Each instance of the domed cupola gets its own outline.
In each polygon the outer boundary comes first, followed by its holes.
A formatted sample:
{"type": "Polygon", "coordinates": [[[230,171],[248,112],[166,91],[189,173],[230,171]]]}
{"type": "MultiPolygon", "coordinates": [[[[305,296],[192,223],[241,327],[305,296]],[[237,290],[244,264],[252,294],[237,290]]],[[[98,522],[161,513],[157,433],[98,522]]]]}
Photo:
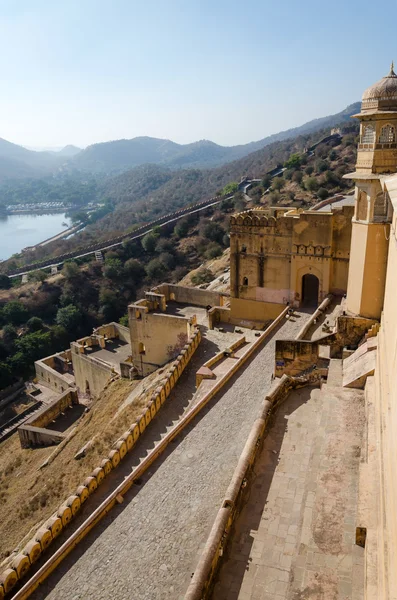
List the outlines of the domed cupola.
{"type": "Polygon", "coordinates": [[[361,109],[362,113],[369,111],[397,111],[397,76],[394,71],[394,65],[392,62],[389,74],[367,89],[365,91],[362,98],[362,105],[361,109]]]}

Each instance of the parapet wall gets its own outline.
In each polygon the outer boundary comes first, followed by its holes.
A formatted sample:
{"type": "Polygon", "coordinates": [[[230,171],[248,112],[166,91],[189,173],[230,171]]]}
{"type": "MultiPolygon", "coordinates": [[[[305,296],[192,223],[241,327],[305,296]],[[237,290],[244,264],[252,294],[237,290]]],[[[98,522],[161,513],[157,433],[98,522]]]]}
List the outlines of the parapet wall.
{"type": "MultiPolygon", "coordinates": [[[[200,343],[201,339],[201,332],[197,329],[194,333],[189,343],[185,345],[180,354],[171,365],[167,374],[156,389],[150,393],[142,413],[130,426],[113,445],[109,453],[76,490],[71,496],[64,501],[58,509],[38,530],[22,548],[19,553],[10,556],[4,569],[0,574],[0,598],[4,598],[4,593],[8,594],[17,583],[24,578],[32,565],[70,522],[78,512],[83,504],[96,490],[112,470],[116,468],[124,458],[134,447],[139,439],[166,401],[200,343]]],[[[83,536],[94,526],[86,521],[83,525],[84,531],[83,536]]],[[[111,501],[113,506],[116,501],[111,499],[109,503],[103,508],[102,515],[107,514],[111,501]]],[[[72,535],[66,543],[75,545],[72,535]]]]}
{"type": "Polygon", "coordinates": [[[25,423],[18,428],[19,437],[22,448],[34,447],[43,445],[44,446],[54,443],[59,443],[65,436],[61,433],[51,429],[46,429],[47,425],[53,421],[70,407],[74,404],[79,404],[76,390],[69,389],[49,405],[45,406],[40,410],[32,415],[25,423]]]}
{"type": "Polygon", "coordinates": [[[225,295],[218,292],[191,287],[165,283],[156,287],[156,291],[164,295],[167,301],[174,301],[183,304],[189,304],[202,307],[213,306],[223,306],[225,295]]]}
{"type": "Polygon", "coordinates": [[[112,366],[101,361],[92,356],[86,356],[81,350],[81,346],[77,343],[71,343],[73,367],[76,385],[80,393],[89,395],[94,398],[98,397],[106,385],[116,373],[112,366]]]}
{"type": "Polygon", "coordinates": [[[39,383],[41,383],[58,393],[62,393],[71,386],[70,376],[69,378],[65,376],[68,373],[73,375],[71,352],[69,349],[64,351],[44,358],[35,362],[35,367],[36,377],[39,383]]]}
{"type": "Polygon", "coordinates": [[[262,407],[248,437],[246,444],[241,454],[233,476],[215,520],[201,557],[190,583],[184,600],[206,600],[210,598],[215,577],[220,565],[233,524],[240,511],[245,499],[246,495],[250,493],[250,487],[255,479],[255,461],[261,449],[271,414],[277,408],[278,404],[284,400],[292,389],[309,385],[319,385],[319,378],[312,375],[294,378],[284,375],[281,379],[276,382],[264,399],[262,407]]]}

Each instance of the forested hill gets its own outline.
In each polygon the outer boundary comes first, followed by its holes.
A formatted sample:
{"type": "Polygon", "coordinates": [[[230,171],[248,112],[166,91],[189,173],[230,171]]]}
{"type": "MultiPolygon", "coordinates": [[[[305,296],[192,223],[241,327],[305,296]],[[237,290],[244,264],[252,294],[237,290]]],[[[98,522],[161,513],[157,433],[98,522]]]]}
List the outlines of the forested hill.
{"type": "Polygon", "coordinates": [[[207,140],[202,140],[194,143],[183,145],[177,144],[172,141],[148,137],[139,137],[128,140],[121,140],[91,145],[70,161],[69,166],[79,170],[95,173],[108,173],[125,171],[139,165],[146,163],[157,164],[175,169],[186,168],[206,168],[219,166],[231,161],[239,159],[276,141],[281,141],[302,135],[307,135],[324,128],[329,128],[349,120],[352,115],[359,111],[360,103],[354,103],[339,113],[310,121],[301,126],[278,133],[248,144],[229,147],[221,146],[207,140]]]}
{"type": "Polygon", "coordinates": [[[137,166],[149,163],[173,169],[213,168],[244,157],[274,142],[289,139],[297,136],[310,134],[323,128],[330,128],[339,123],[348,121],[351,115],[359,110],[359,102],[349,106],[339,113],[310,121],[299,127],[287,130],[247,144],[228,147],[224,147],[207,140],[203,140],[184,145],[167,140],[148,137],[139,137],[129,140],[120,140],[92,145],[83,150],[71,145],[58,152],[39,152],[28,149],[0,138],[0,182],[8,183],[26,178],[57,177],[81,177],[89,173],[95,176],[112,176],[129,170],[137,166]]]}

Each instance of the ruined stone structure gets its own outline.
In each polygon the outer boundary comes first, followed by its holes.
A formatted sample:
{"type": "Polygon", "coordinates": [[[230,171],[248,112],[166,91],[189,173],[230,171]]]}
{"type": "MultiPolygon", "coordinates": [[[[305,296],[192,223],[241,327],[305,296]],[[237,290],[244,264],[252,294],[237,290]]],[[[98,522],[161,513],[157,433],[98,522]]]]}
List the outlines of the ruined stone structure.
{"type": "Polygon", "coordinates": [[[341,294],[346,292],[347,286],[353,207],[346,206],[327,212],[303,211],[283,209],[257,209],[243,212],[232,217],[230,227],[230,292],[231,296],[230,305],[232,318],[250,319],[256,321],[263,321],[274,318],[281,312],[287,303],[297,307],[304,305],[316,305],[324,299],[328,293],[341,294]]]}

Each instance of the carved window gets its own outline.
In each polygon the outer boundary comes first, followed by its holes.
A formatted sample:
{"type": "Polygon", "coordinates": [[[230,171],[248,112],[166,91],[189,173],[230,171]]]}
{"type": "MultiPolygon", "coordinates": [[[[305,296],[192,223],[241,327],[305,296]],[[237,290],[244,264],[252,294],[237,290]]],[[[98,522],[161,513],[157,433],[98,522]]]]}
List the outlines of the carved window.
{"type": "Polygon", "coordinates": [[[245,277],[243,279],[243,284],[244,286],[248,286],[248,279],[249,278],[245,277]]]}
{"type": "Polygon", "coordinates": [[[379,138],[379,142],[382,143],[391,143],[395,142],[395,127],[389,124],[386,125],[381,128],[381,133],[379,138]]]}
{"type": "Polygon", "coordinates": [[[375,139],[375,130],[373,126],[371,125],[365,125],[367,126],[363,126],[363,129],[361,142],[363,143],[367,143],[371,144],[374,143],[375,139]]]}

